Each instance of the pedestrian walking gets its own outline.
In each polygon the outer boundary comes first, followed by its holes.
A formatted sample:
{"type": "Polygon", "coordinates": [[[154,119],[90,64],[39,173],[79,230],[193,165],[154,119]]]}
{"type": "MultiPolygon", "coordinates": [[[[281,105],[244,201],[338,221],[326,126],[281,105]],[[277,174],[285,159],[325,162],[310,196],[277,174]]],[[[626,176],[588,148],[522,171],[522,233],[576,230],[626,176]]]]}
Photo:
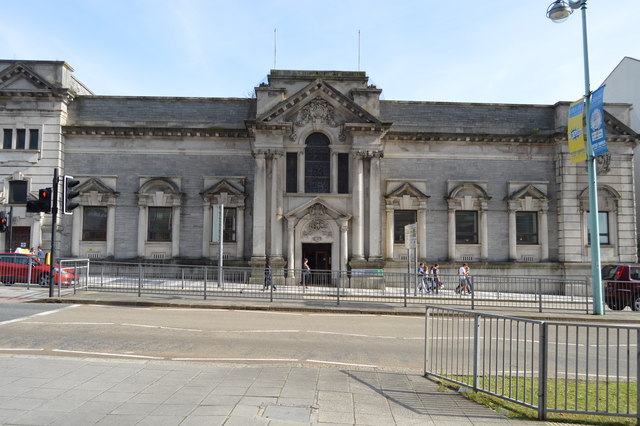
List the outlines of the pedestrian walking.
{"type": "Polygon", "coordinates": [[[297,285],[302,285],[306,288],[311,272],[310,265],[309,267],[308,259],[305,257],[303,260],[302,274],[301,281],[302,282],[297,285]]]}
{"type": "Polygon", "coordinates": [[[455,292],[462,295],[470,293],[469,284],[467,277],[469,269],[468,264],[464,263],[458,270],[459,282],[458,286],[456,287],[455,292]]]}
{"type": "Polygon", "coordinates": [[[420,263],[418,269],[417,268],[418,282],[418,291],[422,294],[424,291],[425,286],[427,277],[424,263],[420,263]]]}
{"type": "Polygon", "coordinates": [[[276,287],[273,283],[272,270],[269,261],[267,260],[265,267],[263,290],[269,289],[270,286],[274,291],[276,291],[276,287]]]}

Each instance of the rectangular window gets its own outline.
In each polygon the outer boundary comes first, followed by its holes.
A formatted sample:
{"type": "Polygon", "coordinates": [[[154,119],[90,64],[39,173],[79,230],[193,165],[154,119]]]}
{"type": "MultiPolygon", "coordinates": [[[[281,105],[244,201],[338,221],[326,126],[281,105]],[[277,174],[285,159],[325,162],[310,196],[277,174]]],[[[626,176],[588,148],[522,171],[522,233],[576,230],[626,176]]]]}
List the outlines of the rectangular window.
{"type": "Polygon", "coordinates": [[[522,211],[524,212],[516,212],[516,240],[517,244],[538,244],[537,214],[536,212],[522,211]]]}
{"type": "Polygon", "coordinates": [[[286,153],[286,193],[298,193],[298,174],[297,161],[298,153],[286,153]]]}
{"type": "Polygon", "coordinates": [[[456,211],[455,215],[456,221],[456,244],[478,244],[478,219],[476,211],[456,211]]]}
{"type": "Polygon", "coordinates": [[[83,207],[83,220],[82,241],[106,241],[107,227],[107,207],[83,207]]]}
{"type": "Polygon", "coordinates": [[[149,207],[148,216],[148,241],[171,241],[171,230],[172,208],[168,207],[149,207]]]}
{"type": "Polygon", "coordinates": [[[405,233],[404,226],[411,224],[416,223],[417,213],[415,210],[394,210],[394,244],[405,244],[405,233]]]}
{"type": "Polygon", "coordinates": [[[341,194],[349,194],[349,154],[343,153],[338,153],[338,185],[337,192],[341,194]]]}
{"type": "Polygon", "coordinates": [[[16,149],[19,150],[24,150],[26,146],[26,130],[24,129],[17,129],[16,132],[16,149]]]}
{"type": "MultiPolygon", "coordinates": [[[[598,217],[600,244],[603,245],[607,245],[611,244],[610,240],[609,225],[609,212],[598,212],[598,217]]],[[[588,244],[591,244],[591,240],[590,227],[589,220],[587,224],[588,236],[588,244]]],[[[588,220],[589,218],[588,214],[587,216],[588,220]]]]}
{"type": "Polygon", "coordinates": [[[3,129],[3,149],[12,149],[12,145],[13,131],[12,129],[3,129]]]}
{"type": "Polygon", "coordinates": [[[39,130],[37,129],[30,129],[29,132],[29,149],[32,150],[38,150],[39,146],[39,130]]]}
{"type": "Polygon", "coordinates": [[[10,180],[9,183],[9,204],[27,204],[27,190],[28,182],[24,180],[10,180]]]}
{"type": "Polygon", "coordinates": [[[236,242],[236,218],[237,210],[234,208],[224,208],[223,231],[223,242],[236,242]]]}

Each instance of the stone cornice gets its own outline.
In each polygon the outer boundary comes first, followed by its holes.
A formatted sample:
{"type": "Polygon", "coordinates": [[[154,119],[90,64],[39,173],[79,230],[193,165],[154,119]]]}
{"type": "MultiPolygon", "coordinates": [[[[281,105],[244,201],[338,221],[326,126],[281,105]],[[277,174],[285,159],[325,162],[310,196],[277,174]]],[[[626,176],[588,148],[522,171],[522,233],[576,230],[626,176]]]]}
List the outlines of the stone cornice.
{"type": "Polygon", "coordinates": [[[246,139],[250,137],[249,132],[245,129],[218,129],[196,128],[174,128],[152,127],[121,127],[99,126],[63,126],[63,135],[79,135],[102,136],[127,137],[152,136],[167,137],[197,137],[206,138],[217,137],[240,138],[246,139]]]}
{"type": "Polygon", "coordinates": [[[404,141],[423,141],[446,142],[485,142],[508,143],[550,144],[553,144],[556,135],[491,135],[440,133],[414,132],[406,132],[390,131],[383,137],[383,141],[397,140],[404,141]]]}

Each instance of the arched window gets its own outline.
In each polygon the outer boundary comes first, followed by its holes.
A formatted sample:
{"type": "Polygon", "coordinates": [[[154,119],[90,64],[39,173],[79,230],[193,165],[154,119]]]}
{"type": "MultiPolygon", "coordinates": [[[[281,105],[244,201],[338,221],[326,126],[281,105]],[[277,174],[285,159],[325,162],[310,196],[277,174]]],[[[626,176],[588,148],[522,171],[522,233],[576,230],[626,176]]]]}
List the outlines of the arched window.
{"type": "Polygon", "coordinates": [[[321,133],[313,133],[306,139],[305,160],[305,193],[330,193],[330,150],[329,146],[330,142],[327,136],[321,133]]]}

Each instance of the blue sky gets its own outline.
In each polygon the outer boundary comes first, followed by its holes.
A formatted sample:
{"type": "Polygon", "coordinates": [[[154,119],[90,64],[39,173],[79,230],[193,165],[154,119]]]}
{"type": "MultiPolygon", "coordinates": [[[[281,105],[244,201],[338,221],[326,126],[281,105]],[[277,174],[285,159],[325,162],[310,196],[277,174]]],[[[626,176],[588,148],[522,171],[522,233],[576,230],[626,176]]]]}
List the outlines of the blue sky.
{"type": "MultiPolygon", "coordinates": [[[[392,100],[550,104],[578,99],[584,92],[581,19],[579,11],[562,24],[554,24],[544,16],[550,0],[456,0],[382,1],[338,0],[226,0],[0,0],[0,59],[65,60],[75,69],[75,76],[98,95],[212,97],[247,97],[274,66],[274,28],[277,32],[275,63],[277,69],[358,70],[358,50],[360,67],[383,92],[383,99],[392,100]]],[[[640,0],[589,0],[587,13],[592,90],[600,84],[625,55],[640,59],[640,0]]]]}

